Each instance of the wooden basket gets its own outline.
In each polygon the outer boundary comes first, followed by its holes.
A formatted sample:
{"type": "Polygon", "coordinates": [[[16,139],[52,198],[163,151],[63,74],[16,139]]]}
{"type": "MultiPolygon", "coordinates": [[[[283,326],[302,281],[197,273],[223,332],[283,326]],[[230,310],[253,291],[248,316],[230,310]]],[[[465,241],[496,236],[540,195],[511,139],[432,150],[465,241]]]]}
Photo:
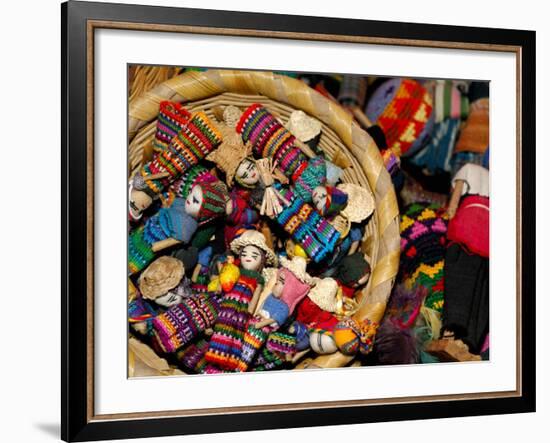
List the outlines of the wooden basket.
{"type": "MultiPolygon", "coordinates": [[[[359,321],[368,318],[373,321],[381,321],[398,269],[400,249],[399,214],[394,188],[377,147],[371,137],[355,123],[351,115],[335,102],[326,98],[299,80],[269,72],[257,71],[210,70],[203,72],[190,71],[170,79],[131,101],[129,107],[129,170],[132,175],[150,156],[150,148],[154,135],[161,100],[182,101],[191,112],[202,110],[212,117],[214,107],[232,104],[242,108],[257,102],[262,104],[272,113],[286,123],[292,110],[300,109],[322,122],[322,134],[319,146],[331,161],[336,153],[346,156],[352,166],[344,170],[343,181],[355,183],[368,188],[374,195],[376,206],[374,214],[367,225],[361,248],[371,259],[372,273],[368,284],[357,297],[360,308],[353,317],[359,321]]],[[[339,367],[347,365],[353,358],[337,352],[303,362],[296,367],[339,367]]]]}

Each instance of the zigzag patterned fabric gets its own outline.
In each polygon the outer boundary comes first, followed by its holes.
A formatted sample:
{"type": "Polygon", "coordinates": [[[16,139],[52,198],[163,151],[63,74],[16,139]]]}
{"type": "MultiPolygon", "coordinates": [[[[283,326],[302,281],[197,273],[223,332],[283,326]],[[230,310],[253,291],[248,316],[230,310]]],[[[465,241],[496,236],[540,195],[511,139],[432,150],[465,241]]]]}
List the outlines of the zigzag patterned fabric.
{"type": "Polygon", "coordinates": [[[370,120],[381,128],[385,135],[388,147],[398,156],[414,154],[425,143],[433,125],[433,99],[429,92],[417,81],[410,79],[392,79],[386,81],[375,91],[366,108],[366,113],[370,120]]]}
{"type": "Polygon", "coordinates": [[[444,209],[436,204],[422,203],[413,203],[405,208],[401,216],[400,230],[401,234],[401,248],[400,269],[401,277],[407,287],[412,288],[417,285],[425,286],[428,293],[424,303],[428,307],[437,311],[441,312],[443,308],[444,282],[444,260],[446,249],[446,238],[448,219],[444,209]]]}
{"type": "Polygon", "coordinates": [[[340,237],[340,233],[323,217],[310,205],[297,196],[292,190],[283,188],[277,184],[275,186],[283,196],[290,204],[284,207],[280,214],[276,217],[276,221],[285,231],[291,235],[295,242],[299,243],[311,259],[316,262],[322,261],[328,254],[332,253],[337,242],[340,237]]]}
{"type": "Polygon", "coordinates": [[[159,194],[169,186],[170,184],[193,166],[198,164],[203,159],[220,144],[222,140],[222,136],[218,130],[204,112],[198,112],[190,119],[188,124],[184,126],[170,142],[166,149],[156,155],[152,161],[144,165],[141,170],[141,174],[144,178],[148,175],[169,172],[169,177],[161,179],[151,180],[144,181],[152,193],[159,194]]]}
{"type": "Polygon", "coordinates": [[[153,142],[153,149],[157,152],[162,152],[168,146],[170,142],[187,123],[191,117],[191,115],[181,104],[168,101],[162,101],[160,104],[155,135],[153,142]]]}
{"type": "Polygon", "coordinates": [[[205,360],[209,364],[206,372],[210,373],[228,371],[234,372],[239,371],[243,364],[243,354],[244,338],[251,316],[248,311],[249,305],[258,284],[263,284],[263,278],[258,272],[240,269],[241,274],[233,289],[222,296],[218,318],[214,326],[214,332],[211,338],[209,347],[205,355],[205,360]]]}
{"type": "Polygon", "coordinates": [[[168,353],[174,352],[189,343],[207,329],[212,326],[218,317],[219,303],[215,295],[211,294],[200,294],[191,296],[186,298],[180,303],[170,308],[165,312],[155,317],[152,321],[153,331],[154,335],[162,349],[168,353]]]}

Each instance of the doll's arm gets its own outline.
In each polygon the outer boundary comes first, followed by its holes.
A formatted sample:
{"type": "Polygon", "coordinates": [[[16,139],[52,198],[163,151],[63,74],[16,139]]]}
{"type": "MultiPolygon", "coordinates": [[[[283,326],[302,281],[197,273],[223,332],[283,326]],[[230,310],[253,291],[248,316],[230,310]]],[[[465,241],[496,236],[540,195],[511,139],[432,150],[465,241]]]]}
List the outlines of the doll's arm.
{"type": "Polygon", "coordinates": [[[260,329],[275,322],[275,320],[270,318],[266,318],[268,319],[264,319],[254,324],[255,328],[260,329]]]}
{"type": "Polygon", "coordinates": [[[456,180],[455,185],[452,192],[448,206],[447,213],[449,218],[453,218],[456,213],[459,201],[462,195],[463,189],[465,182],[464,180],[456,180]]]}
{"type": "Polygon", "coordinates": [[[259,298],[262,291],[263,287],[262,285],[258,285],[249,304],[248,313],[253,314],[255,310],[258,303],[259,298]]]}

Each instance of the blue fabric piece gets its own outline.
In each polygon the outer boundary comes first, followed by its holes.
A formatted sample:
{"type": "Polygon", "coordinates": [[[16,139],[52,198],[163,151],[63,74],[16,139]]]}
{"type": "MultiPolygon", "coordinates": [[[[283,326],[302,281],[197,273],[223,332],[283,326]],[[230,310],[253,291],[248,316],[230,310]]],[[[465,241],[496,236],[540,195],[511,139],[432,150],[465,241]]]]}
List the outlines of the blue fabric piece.
{"type": "Polygon", "coordinates": [[[198,222],[192,217],[185,212],[185,200],[180,198],[176,198],[170,207],[161,209],[158,214],[159,222],[167,236],[174,238],[185,243],[188,243],[198,227],[198,222]]]}
{"type": "Polygon", "coordinates": [[[208,246],[199,251],[198,256],[198,263],[205,267],[208,266],[211,260],[213,252],[213,250],[212,246],[208,246]]]}
{"type": "Polygon", "coordinates": [[[482,160],[482,166],[486,168],[487,169],[489,169],[489,161],[490,157],[489,150],[489,146],[486,150],[482,160]]]}
{"type": "Polygon", "coordinates": [[[309,348],[309,332],[307,327],[302,323],[298,321],[294,321],[292,325],[294,329],[294,333],[296,337],[296,351],[302,351],[309,348]]]}
{"type": "Polygon", "coordinates": [[[447,119],[439,123],[435,124],[430,142],[414,156],[410,157],[410,162],[424,169],[431,174],[437,174],[443,172],[451,172],[451,158],[457,138],[460,123],[460,119],[447,119]]]}
{"type": "Polygon", "coordinates": [[[278,298],[271,294],[266,298],[262,307],[262,310],[269,312],[269,318],[270,318],[276,321],[279,326],[285,323],[289,316],[289,309],[287,305],[278,298]]]}
{"type": "Polygon", "coordinates": [[[478,153],[470,152],[462,151],[464,152],[459,152],[454,154],[451,161],[451,176],[454,176],[465,164],[470,163],[481,165],[483,160],[483,155],[478,153]]]}

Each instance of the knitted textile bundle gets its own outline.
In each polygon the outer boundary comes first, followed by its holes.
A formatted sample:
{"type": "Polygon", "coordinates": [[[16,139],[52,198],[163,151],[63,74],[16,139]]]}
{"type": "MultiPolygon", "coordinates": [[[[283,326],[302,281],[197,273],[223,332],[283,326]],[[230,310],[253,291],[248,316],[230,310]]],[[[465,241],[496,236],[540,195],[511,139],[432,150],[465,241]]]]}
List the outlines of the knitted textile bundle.
{"type": "Polygon", "coordinates": [[[225,184],[218,180],[210,183],[206,182],[201,182],[196,184],[195,186],[201,186],[203,200],[198,215],[199,224],[207,223],[215,218],[225,215],[226,209],[226,204],[229,199],[229,194],[225,184]]]}
{"type": "Polygon", "coordinates": [[[368,78],[356,75],[344,75],[340,87],[338,95],[338,101],[345,106],[356,106],[363,108],[365,101],[367,90],[367,79],[368,78]]]}
{"type": "Polygon", "coordinates": [[[254,323],[262,319],[258,317],[250,317],[243,339],[243,345],[237,369],[238,372],[246,372],[256,356],[257,352],[262,348],[271,330],[271,326],[265,326],[261,328],[256,328],[254,323]]]}
{"type": "Polygon", "coordinates": [[[444,209],[435,204],[423,203],[413,203],[405,208],[402,214],[400,223],[401,241],[400,276],[402,280],[410,289],[418,285],[426,287],[427,291],[425,305],[430,308],[441,312],[443,306],[444,284],[444,267],[445,247],[447,228],[447,216],[444,209]]]}
{"type": "Polygon", "coordinates": [[[447,119],[464,119],[467,117],[469,109],[469,104],[468,97],[461,92],[453,80],[435,80],[435,84],[433,88],[434,114],[435,123],[440,123],[447,119]]]}
{"type": "Polygon", "coordinates": [[[285,361],[282,355],[275,353],[264,347],[258,355],[254,361],[252,367],[252,371],[269,371],[274,370],[281,369],[285,366],[285,361]]]}
{"type": "Polygon", "coordinates": [[[220,306],[218,300],[214,295],[205,294],[201,294],[186,298],[180,303],[172,307],[152,320],[154,335],[162,349],[166,352],[170,353],[187,344],[212,325],[216,320],[220,306]]]}
{"type": "Polygon", "coordinates": [[[199,338],[196,342],[191,342],[188,346],[180,348],[175,354],[176,359],[183,367],[192,372],[197,373],[202,373],[206,366],[206,362],[204,358],[204,355],[208,347],[208,341],[203,338],[199,338]]]}
{"type": "Polygon", "coordinates": [[[451,159],[459,131],[461,121],[458,119],[446,119],[435,124],[433,130],[432,137],[428,145],[411,158],[412,163],[427,170],[430,174],[434,174],[451,171],[451,159]]]}
{"type": "Polygon", "coordinates": [[[321,261],[334,250],[336,243],[340,237],[340,233],[323,217],[310,205],[305,202],[300,198],[290,189],[284,189],[276,184],[277,189],[290,204],[284,207],[280,214],[277,215],[276,220],[279,225],[288,233],[292,236],[293,240],[301,245],[307,254],[313,261],[317,262],[321,261]]]}
{"type": "Polygon", "coordinates": [[[128,239],[128,271],[129,275],[135,274],[143,269],[155,258],[155,254],[151,248],[151,244],[144,239],[144,227],[140,227],[131,233],[128,239]]]}
{"type": "Polygon", "coordinates": [[[187,123],[191,117],[191,114],[179,103],[167,101],[161,101],[160,106],[155,135],[153,142],[153,149],[157,152],[161,152],[167,147],[170,142],[187,123]]]}
{"type": "Polygon", "coordinates": [[[397,155],[412,155],[425,144],[433,126],[433,115],[432,111],[433,105],[432,97],[420,83],[411,79],[401,79],[397,78],[385,81],[374,93],[367,104],[366,111],[367,117],[384,131],[388,147],[397,155]]]}
{"type": "Polygon", "coordinates": [[[241,269],[241,274],[231,291],[223,295],[220,305],[219,313],[205,358],[210,365],[226,371],[238,371],[243,362],[242,357],[244,338],[251,316],[248,311],[249,304],[258,285],[263,283],[263,278],[258,272],[241,269]]]}
{"type": "Polygon", "coordinates": [[[159,194],[168,187],[170,183],[174,181],[193,166],[199,163],[203,158],[220,144],[222,140],[221,135],[215,126],[203,112],[197,112],[191,119],[171,141],[169,145],[161,152],[156,155],[152,161],[144,165],[141,170],[141,174],[144,178],[149,175],[168,172],[169,176],[163,179],[149,180],[145,180],[146,187],[145,191],[154,195],[159,194]]]}
{"type": "Polygon", "coordinates": [[[285,356],[288,354],[294,354],[296,351],[296,337],[290,334],[286,334],[279,331],[269,333],[264,347],[262,348],[253,362],[251,368],[254,371],[264,371],[278,369],[282,368],[286,363],[285,356]]]}
{"type": "Polygon", "coordinates": [[[465,151],[483,154],[489,145],[489,98],[482,98],[470,104],[470,112],[464,126],[461,131],[455,147],[455,152],[460,152],[465,151]]]}
{"type": "Polygon", "coordinates": [[[301,150],[294,145],[295,137],[264,107],[260,104],[256,103],[248,107],[243,113],[236,127],[237,132],[242,136],[244,143],[248,142],[252,143],[254,155],[259,158],[263,158],[272,157],[274,162],[285,175],[294,181],[302,172],[307,166],[307,157],[303,154],[301,150]]]}

